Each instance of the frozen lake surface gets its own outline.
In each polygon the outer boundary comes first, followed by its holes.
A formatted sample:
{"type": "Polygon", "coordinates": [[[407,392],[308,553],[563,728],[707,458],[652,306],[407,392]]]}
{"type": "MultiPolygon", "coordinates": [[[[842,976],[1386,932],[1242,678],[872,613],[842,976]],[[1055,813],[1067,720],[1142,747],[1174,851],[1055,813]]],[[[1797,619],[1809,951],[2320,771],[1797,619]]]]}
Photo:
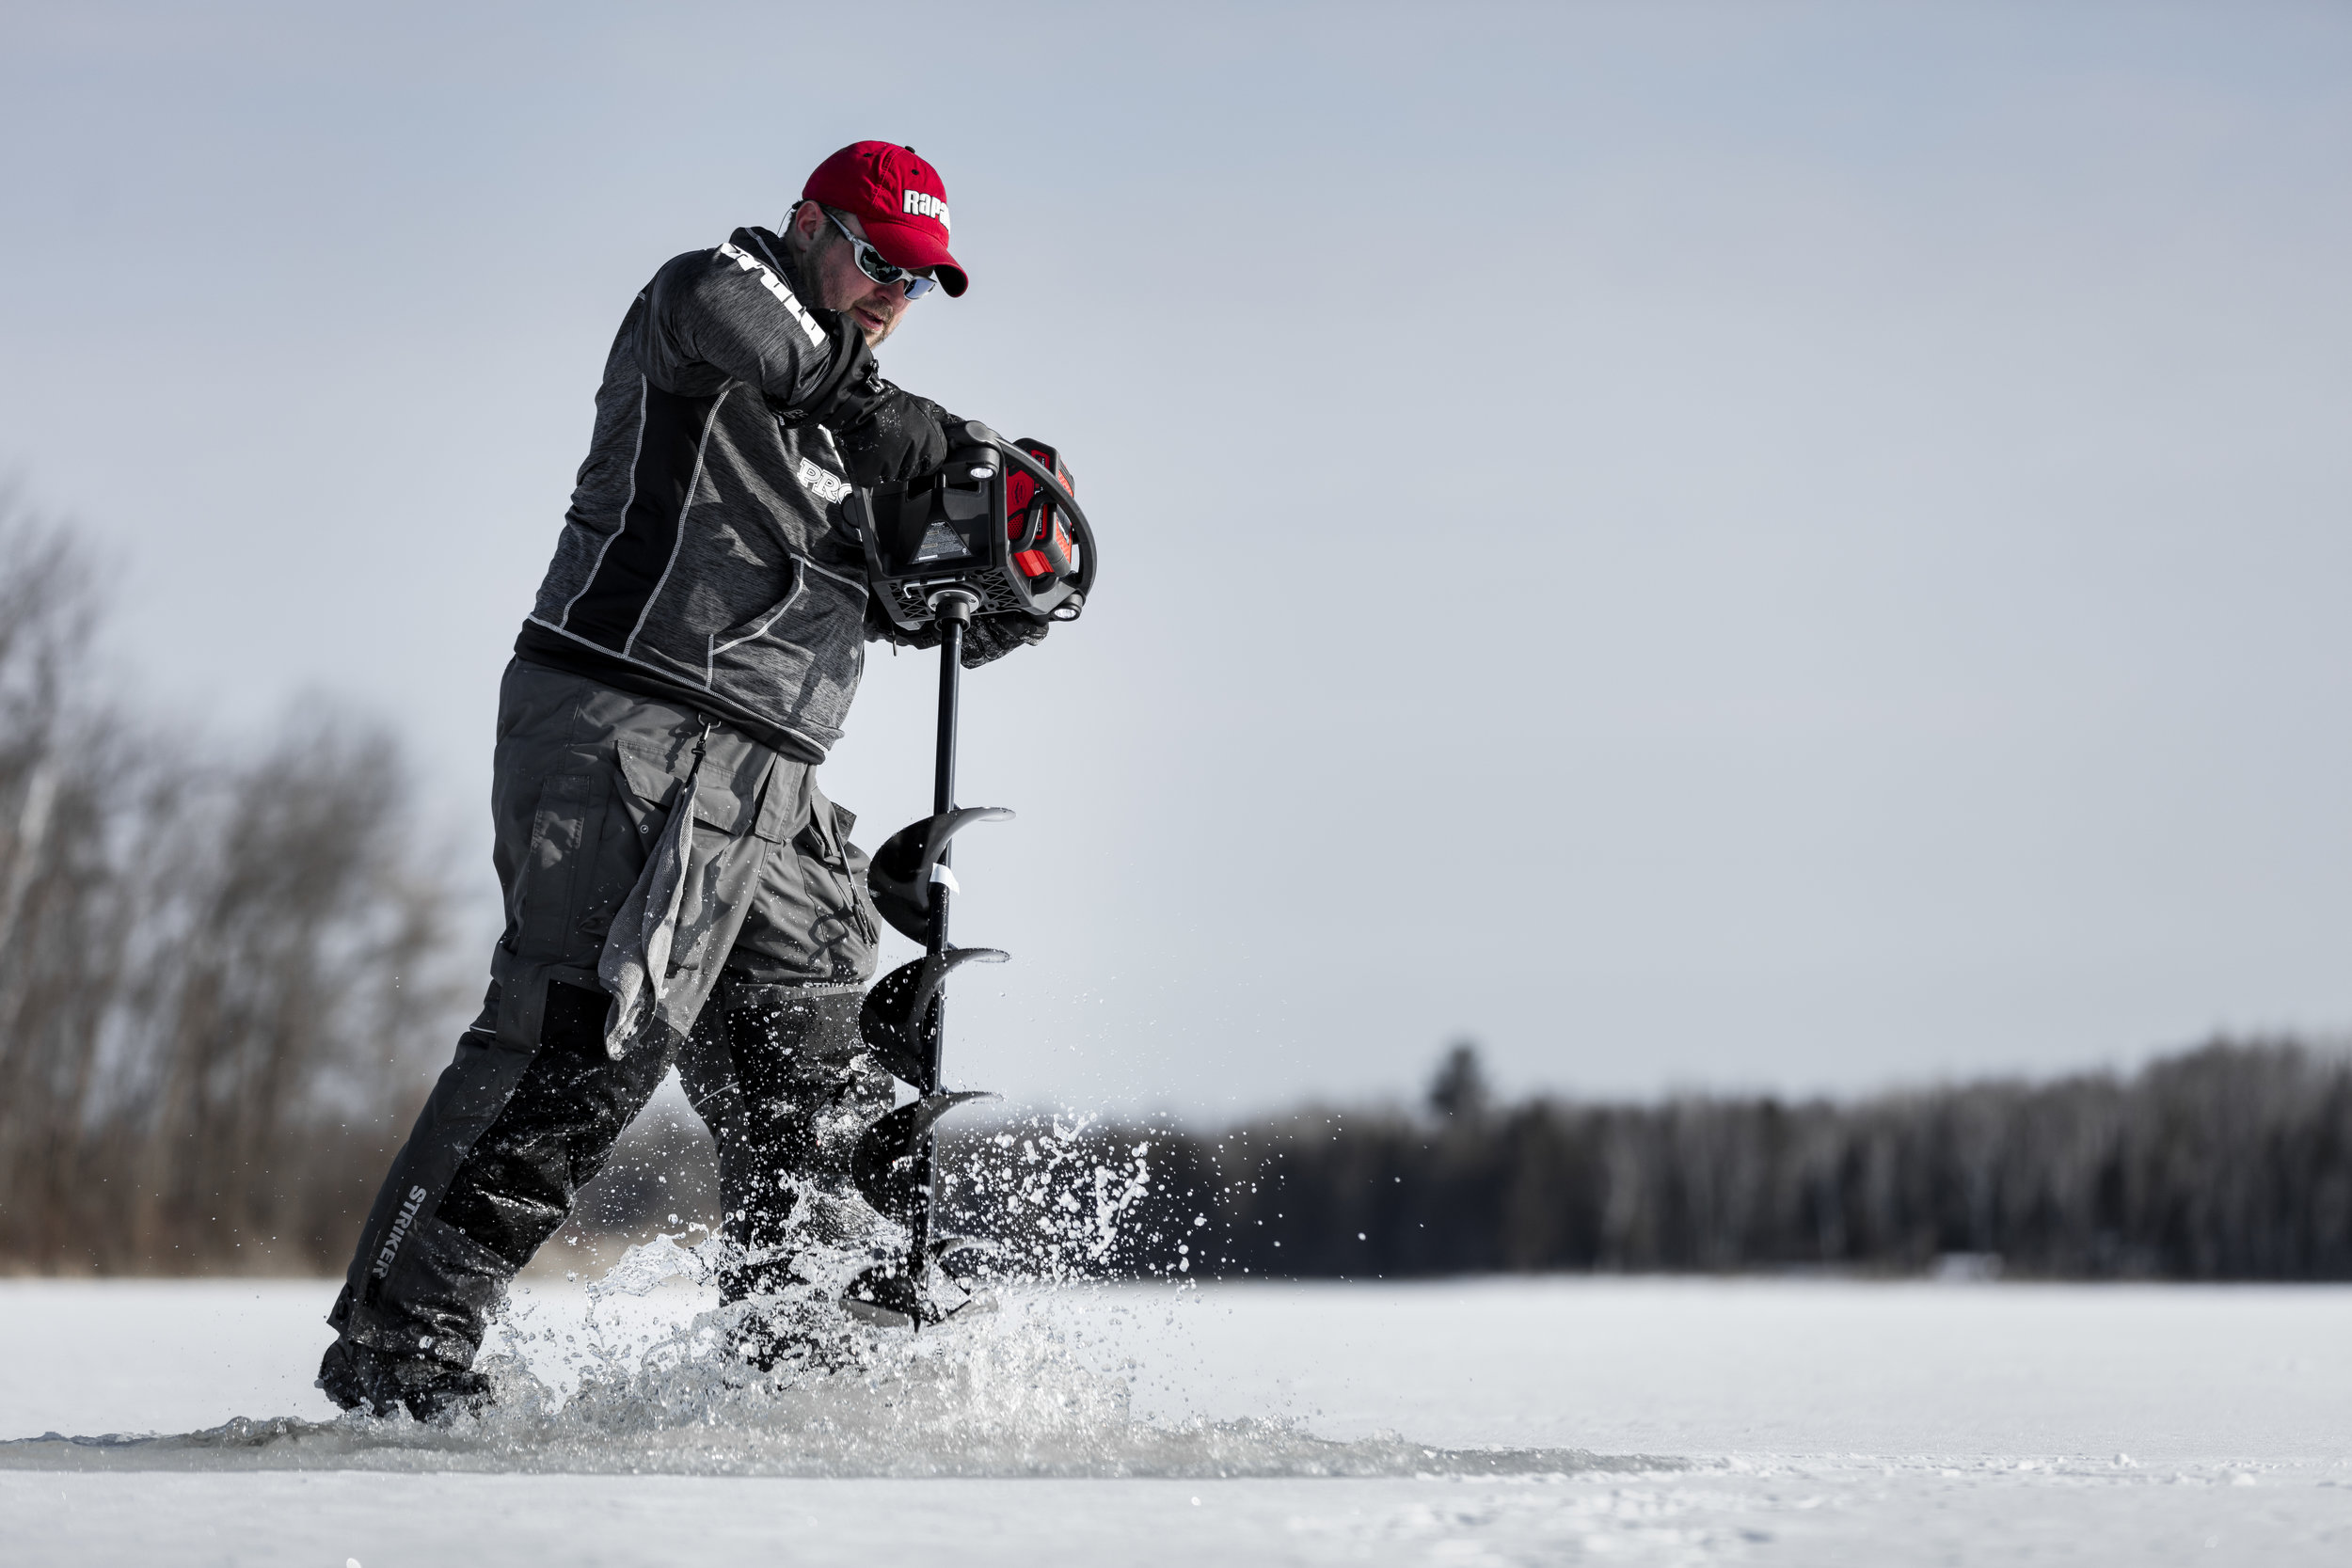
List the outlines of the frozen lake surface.
{"type": "Polygon", "coordinates": [[[1131,1287],[1009,1298],[997,1313],[886,1350],[876,1366],[777,1392],[728,1386],[679,1335],[711,1298],[675,1279],[633,1296],[540,1283],[517,1301],[506,1347],[532,1377],[504,1413],[441,1431],[336,1418],[310,1385],[333,1287],[319,1282],[0,1282],[0,1438],[158,1433],[153,1442],[17,1441],[0,1448],[0,1560],[14,1564],[735,1563],[1006,1562],[1857,1563],[2341,1563],[2352,1560],[2352,1290],[1548,1278],[1414,1285],[1131,1287]]]}

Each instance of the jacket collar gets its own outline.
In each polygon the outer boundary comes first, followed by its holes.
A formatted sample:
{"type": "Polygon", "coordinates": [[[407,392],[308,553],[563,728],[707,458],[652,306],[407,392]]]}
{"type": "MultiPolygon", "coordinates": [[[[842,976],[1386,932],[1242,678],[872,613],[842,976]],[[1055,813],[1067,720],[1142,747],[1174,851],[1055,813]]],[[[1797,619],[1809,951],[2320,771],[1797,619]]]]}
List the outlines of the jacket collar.
{"type": "Polygon", "coordinates": [[[807,288],[805,280],[796,267],[790,251],[778,234],[757,226],[745,226],[734,231],[729,239],[737,247],[758,258],[779,273],[803,298],[803,303],[813,306],[818,303],[807,288]]]}

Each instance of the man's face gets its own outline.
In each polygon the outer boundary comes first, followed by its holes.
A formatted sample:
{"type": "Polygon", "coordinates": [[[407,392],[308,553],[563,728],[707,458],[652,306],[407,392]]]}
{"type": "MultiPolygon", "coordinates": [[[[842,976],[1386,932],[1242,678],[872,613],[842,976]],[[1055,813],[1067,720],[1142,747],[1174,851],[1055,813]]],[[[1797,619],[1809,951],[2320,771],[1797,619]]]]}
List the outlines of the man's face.
{"type": "MultiPolygon", "coordinates": [[[[841,238],[818,204],[804,201],[795,214],[792,229],[806,245],[803,254],[804,272],[815,274],[810,279],[824,308],[848,314],[860,327],[869,348],[877,348],[894,331],[909,306],[903,281],[887,285],[876,283],[858,267],[853,247],[841,238]]],[[[862,240],[866,238],[862,222],[851,214],[842,219],[843,224],[862,240]]]]}

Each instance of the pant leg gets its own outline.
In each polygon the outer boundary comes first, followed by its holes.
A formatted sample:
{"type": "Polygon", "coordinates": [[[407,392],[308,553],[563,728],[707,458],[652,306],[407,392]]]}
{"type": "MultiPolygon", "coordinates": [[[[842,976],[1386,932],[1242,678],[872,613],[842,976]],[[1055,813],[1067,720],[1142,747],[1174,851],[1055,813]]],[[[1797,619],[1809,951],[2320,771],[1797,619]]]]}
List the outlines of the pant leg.
{"type": "Polygon", "coordinates": [[[699,715],[517,661],[502,685],[493,795],[496,863],[508,912],[483,1012],[459,1044],[377,1198],[330,1321],[343,1337],[380,1352],[468,1367],[511,1278],[567,1215],[575,1193],[600,1169],[613,1143],[660,1082],[680,1039],[660,1027],[622,1061],[611,1060],[602,1044],[607,1000],[595,975],[604,938],[674,808],[697,739],[708,752],[694,801],[697,907],[682,912],[669,982],[674,998],[707,995],[746,909],[769,841],[759,834],[770,785],[796,792],[805,772],[725,728],[708,733],[699,715]]]}
{"type": "Polygon", "coordinates": [[[459,1369],[469,1367],[513,1277],[568,1215],[574,1196],[600,1170],[619,1135],[647,1101],[670,1065],[669,1053],[649,1049],[614,1063],[602,1045],[608,998],[600,990],[548,979],[540,1038],[532,1052],[516,1051],[484,1030],[467,1032],[389,1173],[329,1322],[343,1337],[393,1355],[421,1354],[459,1369]]]}
{"type": "Polygon", "coordinates": [[[724,1233],[739,1250],[720,1276],[723,1300],[775,1293],[795,1281],[794,1261],[802,1250],[847,1244],[869,1217],[850,1180],[850,1159],[857,1138],[892,1105],[892,1080],[865,1057],[855,1024],[861,995],[850,990],[729,985],[679,1066],[691,1098],[718,1141],[724,1233]]]}
{"type": "Polygon", "coordinates": [[[892,1079],[868,1057],[857,1028],[862,991],[874,972],[879,926],[864,886],[865,856],[848,842],[850,815],[832,805],[810,780],[796,821],[764,861],[755,894],[727,960],[714,1021],[707,1014],[678,1063],[688,1095],[718,1142],[724,1232],[742,1251],[720,1281],[726,1299],[776,1292],[791,1282],[798,1250],[845,1240],[847,1211],[864,1209],[850,1183],[850,1160],[858,1136],[892,1105],[892,1079]]]}

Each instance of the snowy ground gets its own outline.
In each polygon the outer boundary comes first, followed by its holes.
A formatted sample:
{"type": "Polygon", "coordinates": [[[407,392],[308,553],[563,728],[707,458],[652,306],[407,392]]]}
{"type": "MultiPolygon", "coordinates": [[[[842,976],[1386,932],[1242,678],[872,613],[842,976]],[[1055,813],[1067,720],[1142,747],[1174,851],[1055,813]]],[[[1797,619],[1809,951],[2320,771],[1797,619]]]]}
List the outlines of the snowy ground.
{"type": "MultiPolygon", "coordinates": [[[[726,1390],[691,1365],[647,1370],[642,1355],[707,1303],[680,1283],[592,1303],[578,1288],[540,1283],[519,1303],[513,1343],[548,1386],[541,1407],[445,1433],[349,1420],[140,1444],[0,1445],[0,1562],[94,1564],[778,1563],[1217,1562],[2330,1563],[2352,1561],[2352,1290],[1598,1279],[1441,1284],[1136,1288],[1020,1300],[870,1372],[771,1397],[726,1390]]],[[[308,1386],[330,1288],[306,1283],[105,1284],[0,1281],[0,1435],[201,1433],[237,1416],[326,1422],[332,1413],[308,1386]]]]}

